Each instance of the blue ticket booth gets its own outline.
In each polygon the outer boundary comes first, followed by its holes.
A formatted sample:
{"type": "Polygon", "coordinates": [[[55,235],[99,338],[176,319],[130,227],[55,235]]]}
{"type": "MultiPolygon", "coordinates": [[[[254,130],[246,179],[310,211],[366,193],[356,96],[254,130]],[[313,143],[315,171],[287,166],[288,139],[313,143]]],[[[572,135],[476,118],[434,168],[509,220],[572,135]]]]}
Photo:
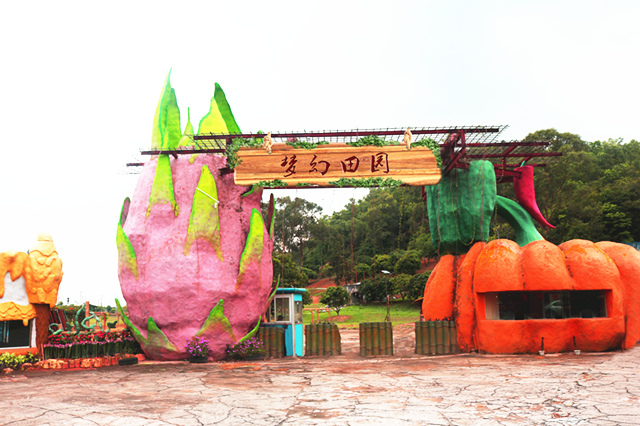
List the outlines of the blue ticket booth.
{"type": "Polygon", "coordinates": [[[303,356],[303,337],[304,333],[302,315],[303,309],[302,294],[308,290],[301,288],[278,288],[267,313],[267,321],[262,325],[269,327],[281,327],[285,329],[285,350],[286,356],[303,356]]]}

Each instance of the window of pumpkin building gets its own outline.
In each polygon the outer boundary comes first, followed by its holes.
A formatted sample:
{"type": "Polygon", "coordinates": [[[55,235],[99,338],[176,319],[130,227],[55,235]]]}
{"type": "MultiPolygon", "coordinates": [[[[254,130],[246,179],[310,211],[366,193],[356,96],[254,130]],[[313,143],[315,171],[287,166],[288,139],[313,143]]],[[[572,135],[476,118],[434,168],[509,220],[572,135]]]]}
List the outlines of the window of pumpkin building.
{"type": "Polygon", "coordinates": [[[527,291],[499,292],[485,293],[485,303],[486,319],[495,320],[557,319],[580,318],[596,318],[607,317],[606,306],[606,296],[607,290],[587,290],[583,291],[551,291],[547,292],[537,291],[525,292],[527,291]]]}

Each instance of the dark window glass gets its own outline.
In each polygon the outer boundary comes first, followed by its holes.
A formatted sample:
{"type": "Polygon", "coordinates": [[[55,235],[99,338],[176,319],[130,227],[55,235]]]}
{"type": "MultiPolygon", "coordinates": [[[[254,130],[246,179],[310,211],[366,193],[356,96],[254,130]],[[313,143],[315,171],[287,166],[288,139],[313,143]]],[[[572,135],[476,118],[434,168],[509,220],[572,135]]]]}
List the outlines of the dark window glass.
{"type": "Polygon", "coordinates": [[[16,320],[14,321],[4,321],[0,322],[0,348],[23,347],[30,347],[30,323],[26,327],[21,320],[16,320]]]}
{"type": "Polygon", "coordinates": [[[605,298],[606,290],[590,290],[586,291],[525,292],[508,292],[486,293],[485,299],[487,319],[514,320],[537,319],[595,318],[607,316],[605,298]]]}

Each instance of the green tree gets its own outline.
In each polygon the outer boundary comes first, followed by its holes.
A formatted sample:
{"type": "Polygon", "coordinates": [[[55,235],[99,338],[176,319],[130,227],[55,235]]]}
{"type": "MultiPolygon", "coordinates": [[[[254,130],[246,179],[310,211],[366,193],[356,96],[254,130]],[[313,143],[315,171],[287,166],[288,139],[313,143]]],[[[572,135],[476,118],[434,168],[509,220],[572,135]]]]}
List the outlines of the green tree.
{"type": "Polygon", "coordinates": [[[428,280],[432,271],[427,271],[420,274],[416,274],[411,277],[407,293],[407,298],[410,300],[416,300],[424,296],[424,291],[428,280]]]}
{"type": "Polygon", "coordinates": [[[283,256],[279,255],[274,255],[272,259],[273,267],[273,282],[275,283],[280,275],[280,287],[307,287],[309,278],[295,263],[291,254],[288,253],[283,256]],[[282,265],[282,260],[284,260],[284,269],[282,265]],[[285,275],[281,275],[283,271],[285,275]]]}
{"type": "Polygon", "coordinates": [[[549,149],[551,151],[559,151],[566,147],[568,147],[575,151],[582,151],[587,149],[587,143],[582,140],[579,135],[566,132],[562,134],[552,127],[551,129],[539,130],[527,135],[524,140],[525,142],[540,141],[547,141],[551,142],[549,149]]]}
{"type": "Polygon", "coordinates": [[[350,297],[349,293],[345,288],[341,287],[329,287],[323,294],[321,297],[320,302],[324,304],[332,309],[336,311],[337,315],[339,315],[340,310],[349,303],[350,297]]]}
{"type": "Polygon", "coordinates": [[[358,263],[354,268],[355,271],[359,280],[361,281],[365,279],[366,275],[371,273],[371,268],[368,264],[362,263],[358,263]]]}
{"type": "Polygon", "coordinates": [[[417,251],[421,257],[428,258],[426,259],[436,258],[438,255],[437,249],[434,246],[429,233],[420,233],[415,235],[409,244],[408,249],[417,251]]]}
{"type": "Polygon", "coordinates": [[[382,270],[386,270],[390,272],[393,270],[394,266],[393,260],[390,255],[384,254],[374,256],[374,271],[379,272],[382,270]]]}
{"type": "Polygon", "coordinates": [[[308,291],[306,291],[302,293],[302,298],[303,306],[310,305],[313,303],[312,297],[308,291]]]}
{"type": "Polygon", "coordinates": [[[396,263],[393,271],[400,274],[413,275],[422,265],[420,257],[416,251],[411,250],[406,252],[396,263]]]}
{"type": "Polygon", "coordinates": [[[376,277],[378,278],[372,279],[363,280],[360,285],[358,291],[364,298],[367,303],[372,302],[380,302],[385,300],[388,292],[391,293],[392,291],[392,285],[386,281],[388,279],[385,277],[376,277]]]}
{"type": "MultiPolygon", "coordinates": [[[[292,200],[289,196],[280,198],[275,201],[276,206],[274,222],[274,252],[285,253],[290,253],[295,263],[299,266],[304,266],[305,262],[305,249],[311,237],[312,230],[320,215],[322,208],[316,204],[300,198],[296,198],[292,200]]],[[[262,205],[263,211],[266,210],[266,205],[262,205]]]]}
{"type": "Polygon", "coordinates": [[[408,296],[410,284],[411,275],[403,273],[390,278],[390,282],[392,286],[394,294],[400,294],[403,300],[408,296]]]}

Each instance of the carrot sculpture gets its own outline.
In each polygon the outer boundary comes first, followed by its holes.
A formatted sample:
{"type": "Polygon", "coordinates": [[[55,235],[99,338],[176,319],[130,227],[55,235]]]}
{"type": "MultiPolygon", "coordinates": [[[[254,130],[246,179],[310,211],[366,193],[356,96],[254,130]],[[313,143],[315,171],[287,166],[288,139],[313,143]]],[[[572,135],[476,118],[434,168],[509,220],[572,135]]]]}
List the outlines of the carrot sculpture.
{"type": "Polygon", "coordinates": [[[555,226],[551,225],[543,216],[538,207],[535,196],[535,190],[533,177],[534,171],[533,167],[527,165],[514,169],[522,174],[520,177],[514,177],[513,184],[516,198],[519,204],[539,223],[545,226],[555,229],[555,226]]]}

